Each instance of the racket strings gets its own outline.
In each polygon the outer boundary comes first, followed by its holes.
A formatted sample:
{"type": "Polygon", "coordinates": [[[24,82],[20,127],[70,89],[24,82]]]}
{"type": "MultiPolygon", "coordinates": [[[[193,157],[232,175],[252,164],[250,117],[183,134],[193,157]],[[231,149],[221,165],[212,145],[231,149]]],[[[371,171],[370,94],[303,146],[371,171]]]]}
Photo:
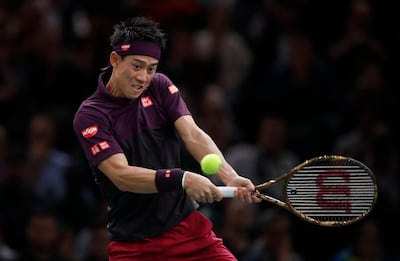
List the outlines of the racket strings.
{"type": "Polygon", "coordinates": [[[304,166],[295,173],[288,181],[286,187],[286,191],[288,199],[292,208],[305,217],[321,222],[343,223],[360,218],[368,213],[373,206],[376,196],[376,190],[375,183],[371,175],[369,170],[358,164],[352,162],[342,161],[335,163],[323,161],[304,166]]]}

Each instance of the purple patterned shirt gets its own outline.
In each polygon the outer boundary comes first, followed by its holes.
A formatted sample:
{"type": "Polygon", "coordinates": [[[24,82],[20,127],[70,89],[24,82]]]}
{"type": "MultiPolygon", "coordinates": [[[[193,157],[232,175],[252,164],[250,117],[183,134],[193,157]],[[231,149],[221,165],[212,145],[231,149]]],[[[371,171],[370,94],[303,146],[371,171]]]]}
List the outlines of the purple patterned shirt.
{"type": "Polygon", "coordinates": [[[130,165],[145,167],[155,169],[180,167],[181,145],[173,123],[180,117],[190,113],[176,86],[164,74],[156,73],[150,85],[137,100],[133,100],[111,96],[106,89],[104,84],[110,75],[110,69],[99,76],[97,90],[81,104],[74,117],[73,126],[76,135],[92,169],[96,181],[109,205],[109,221],[108,226],[111,236],[111,240],[127,241],[157,236],[173,227],[195,210],[198,206],[182,189],[165,193],[143,194],[120,191],[97,167],[101,161],[117,153],[124,153],[130,165]]]}

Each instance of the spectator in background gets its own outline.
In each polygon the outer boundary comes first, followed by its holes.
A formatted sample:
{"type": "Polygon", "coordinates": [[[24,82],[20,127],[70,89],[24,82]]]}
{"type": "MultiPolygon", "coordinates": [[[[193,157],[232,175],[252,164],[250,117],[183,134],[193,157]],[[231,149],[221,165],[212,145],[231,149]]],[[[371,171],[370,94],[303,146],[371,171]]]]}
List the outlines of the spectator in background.
{"type": "Polygon", "coordinates": [[[7,157],[5,171],[5,179],[0,184],[0,219],[2,222],[2,234],[6,243],[12,248],[20,251],[22,242],[25,235],[24,226],[30,213],[30,204],[31,196],[28,189],[25,187],[22,181],[23,174],[25,173],[25,167],[26,161],[22,153],[13,152],[7,157]]]}
{"type": "Polygon", "coordinates": [[[24,261],[67,261],[67,259],[60,254],[59,249],[60,243],[62,239],[61,237],[61,227],[57,218],[55,214],[51,211],[40,211],[36,212],[33,212],[28,221],[26,228],[26,245],[22,254],[23,256],[21,260],[24,261]]]}
{"type": "Polygon", "coordinates": [[[18,104],[13,106],[21,115],[29,114],[33,111],[46,110],[56,110],[62,113],[69,112],[72,106],[78,106],[81,96],[86,94],[85,89],[85,82],[88,78],[93,76],[91,69],[96,56],[94,55],[95,45],[88,46],[91,41],[91,25],[87,18],[82,10],[67,10],[73,6],[79,6],[75,3],[63,6],[60,1],[20,1],[20,5],[15,5],[14,16],[10,20],[11,27],[15,35],[13,39],[14,49],[13,58],[18,86],[18,104]],[[73,23],[76,30],[68,30],[67,22],[73,23]],[[82,82],[76,85],[75,78],[70,75],[75,75],[82,82]],[[24,103],[24,107],[16,107],[24,103]],[[42,98],[45,92],[46,99],[42,98]]]}
{"type": "MultiPolygon", "coordinates": [[[[279,0],[262,0],[260,1],[237,1],[235,17],[236,26],[242,37],[247,40],[249,47],[252,52],[253,58],[249,74],[246,78],[243,86],[240,92],[240,105],[235,108],[235,113],[238,119],[241,123],[241,129],[248,137],[252,137],[253,123],[249,114],[258,115],[260,107],[264,107],[269,105],[265,98],[275,101],[277,97],[268,97],[266,92],[259,90],[270,87],[266,85],[266,75],[268,75],[268,70],[277,63],[281,65],[288,63],[291,55],[291,34],[300,28],[305,28],[303,20],[307,19],[307,15],[303,14],[303,10],[309,2],[305,1],[279,0]],[[243,14],[247,9],[247,14],[243,14]]],[[[284,108],[281,104],[285,103],[288,104],[288,101],[278,100],[278,104],[272,106],[284,108]]],[[[306,71],[307,65],[302,65],[306,71]]],[[[279,86],[278,89],[283,87],[279,86]]]]}
{"type": "Polygon", "coordinates": [[[369,108],[374,110],[379,117],[389,123],[395,118],[394,111],[395,105],[397,101],[396,96],[392,89],[390,88],[392,83],[388,80],[387,67],[384,66],[384,60],[372,58],[366,60],[353,69],[354,73],[351,80],[347,82],[347,86],[346,95],[341,96],[342,106],[340,111],[343,119],[341,128],[345,130],[350,126],[354,126],[354,118],[359,116],[357,114],[360,108],[369,108]]]}
{"type": "Polygon", "coordinates": [[[341,36],[332,44],[328,48],[328,56],[334,64],[335,68],[338,72],[338,81],[346,86],[346,83],[352,82],[353,78],[356,73],[353,69],[356,69],[368,59],[375,57],[376,58],[384,58],[386,55],[386,51],[384,46],[380,39],[377,37],[376,18],[375,10],[373,9],[369,0],[353,0],[348,2],[348,11],[345,18],[344,25],[341,36]]]}
{"type": "Polygon", "coordinates": [[[100,219],[96,221],[91,224],[86,231],[87,242],[83,242],[85,247],[85,251],[78,261],[108,261],[108,244],[109,240],[108,235],[108,231],[106,225],[107,221],[100,219]]]}
{"type": "MultiPolygon", "coordinates": [[[[0,25],[0,29],[2,32],[0,35],[0,124],[7,126],[13,124],[12,119],[13,118],[9,118],[9,112],[17,108],[17,97],[19,93],[20,89],[19,81],[21,80],[16,69],[16,64],[13,49],[13,41],[14,35],[10,32],[9,28],[4,28],[0,25]]],[[[0,10],[0,16],[3,14],[0,10]]],[[[6,18],[4,19],[8,19],[5,13],[6,18]]]]}
{"type": "Polygon", "coordinates": [[[257,236],[253,244],[250,248],[247,255],[241,260],[246,261],[279,261],[283,260],[288,261],[300,261],[304,260],[300,253],[296,252],[294,248],[291,227],[291,220],[289,214],[286,210],[272,208],[267,210],[262,214],[257,226],[260,232],[257,236]]]}
{"type": "Polygon", "coordinates": [[[56,146],[57,136],[56,119],[45,113],[36,113],[30,120],[27,133],[28,139],[26,172],[23,177],[23,181],[32,194],[33,198],[33,203],[32,208],[52,208],[57,207],[66,195],[66,178],[67,172],[71,165],[71,156],[66,152],[59,150],[56,146]]]}
{"type": "Polygon", "coordinates": [[[359,109],[359,114],[353,118],[356,119],[356,125],[351,129],[337,137],[334,148],[334,153],[352,157],[361,161],[367,165],[375,174],[378,190],[378,200],[375,209],[376,219],[381,222],[382,239],[386,246],[397,249],[398,245],[390,240],[400,232],[398,224],[400,198],[399,191],[399,179],[398,175],[399,169],[399,152],[394,140],[393,133],[389,125],[378,116],[375,108],[366,107],[361,105],[359,109]]]}
{"type": "Polygon", "coordinates": [[[202,73],[204,71],[198,68],[202,65],[196,60],[195,49],[193,45],[193,28],[185,22],[178,23],[175,27],[171,28],[168,35],[169,47],[165,52],[165,59],[161,60],[159,67],[165,74],[169,75],[172,81],[179,85],[183,96],[188,100],[188,106],[193,110],[194,114],[198,109],[201,99],[198,98],[201,87],[200,88],[202,80],[198,79],[208,79],[202,73]]]}
{"type": "Polygon", "coordinates": [[[388,88],[390,84],[387,80],[384,68],[381,60],[371,59],[353,69],[356,73],[352,82],[346,96],[342,103],[342,123],[341,127],[342,131],[336,138],[334,144],[334,153],[349,156],[359,160],[366,164],[373,172],[376,178],[378,189],[378,200],[375,208],[377,220],[382,222],[381,229],[383,235],[383,240],[386,246],[396,248],[398,247],[389,239],[400,232],[397,219],[400,212],[400,195],[399,190],[400,180],[398,175],[400,168],[399,162],[400,152],[396,143],[396,135],[392,124],[395,117],[395,106],[397,98],[388,88]]]}
{"type": "Polygon", "coordinates": [[[229,104],[226,100],[224,91],[218,86],[214,84],[211,84],[204,87],[203,95],[199,102],[198,114],[199,124],[215,141],[221,150],[225,152],[239,137],[240,134],[235,125],[234,117],[229,104]]]}
{"type": "MultiPolygon", "coordinates": [[[[387,114],[380,113],[381,106],[376,106],[376,102],[388,103],[386,99],[381,99],[375,92],[371,92],[370,101],[363,99],[361,95],[357,98],[362,101],[353,100],[352,104],[355,108],[348,110],[356,113],[350,115],[349,120],[353,119],[352,125],[344,130],[344,132],[338,135],[334,143],[334,153],[349,156],[362,161],[374,172],[377,178],[378,187],[380,191],[380,197],[385,198],[382,202],[386,205],[391,206],[397,206],[400,202],[400,195],[398,189],[399,180],[398,176],[398,172],[400,168],[398,161],[400,155],[397,147],[394,142],[395,138],[391,127],[385,119],[387,114]]],[[[359,90],[362,92],[369,90],[359,90]]]]}
{"type": "Polygon", "coordinates": [[[202,75],[202,82],[201,87],[211,84],[215,84],[221,88],[225,94],[225,98],[229,104],[234,104],[237,98],[237,94],[249,72],[253,61],[253,57],[252,53],[243,37],[232,28],[232,8],[227,1],[220,0],[218,1],[211,1],[206,8],[206,26],[198,31],[194,32],[194,48],[196,51],[196,58],[205,70],[202,75]]]}
{"type": "Polygon", "coordinates": [[[106,215],[103,199],[100,195],[100,192],[93,181],[90,172],[90,168],[81,160],[75,160],[68,169],[65,175],[65,183],[66,187],[65,196],[57,206],[58,213],[62,216],[65,223],[75,233],[79,233],[81,229],[85,228],[92,220],[106,215]],[[72,208],[75,211],[71,211],[72,208]]]}
{"type": "Polygon", "coordinates": [[[380,228],[378,224],[374,220],[370,219],[364,222],[358,226],[358,230],[352,239],[348,246],[340,250],[337,254],[333,256],[332,261],[348,261],[352,260],[363,261],[393,261],[400,260],[400,257],[397,258],[389,256],[384,247],[381,240],[380,228]]]}
{"type": "MultiPolygon", "coordinates": [[[[255,143],[239,143],[232,146],[226,150],[226,159],[241,173],[243,173],[256,184],[264,183],[269,180],[280,176],[300,163],[300,160],[296,153],[289,149],[287,145],[288,124],[286,119],[279,115],[272,113],[267,113],[261,117],[258,125],[255,143]]],[[[273,186],[267,190],[274,198],[283,199],[283,190],[278,186],[273,186]]]]}
{"type": "Polygon", "coordinates": [[[136,6],[136,10],[143,16],[152,17],[160,23],[167,27],[175,24],[178,22],[187,22],[191,18],[201,15],[201,11],[199,1],[195,0],[171,0],[167,1],[161,0],[153,0],[151,1],[135,1],[136,6]]]}
{"type": "Polygon", "coordinates": [[[248,252],[251,246],[253,239],[252,225],[255,219],[257,213],[257,209],[254,205],[246,204],[245,202],[235,201],[230,199],[226,199],[223,203],[223,220],[219,226],[217,232],[224,240],[225,244],[240,261],[248,252]]]}
{"type": "Polygon", "coordinates": [[[3,218],[4,217],[0,216],[0,260],[3,261],[18,261],[20,257],[20,256],[19,252],[18,252],[9,245],[4,236],[3,232],[3,228],[6,224],[4,223],[3,218]]]}
{"type": "Polygon", "coordinates": [[[76,245],[76,231],[75,231],[66,225],[65,225],[63,217],[57,213],[61,218],[58,218],[63,222],[60,226],[60,230],[59,241],[57,247],[57,253],[65,260],[71,261],[75,261],[79,259],[79,253],[77,252],[76,245]]]}
{"type": "Polygon", "coordinates": [[[266,69],[267,73],[259,88],[254,98],[259,106],[274,108],[278,108],[288,121],[288,145],[292,149],[304,160],[320,154],[324,154],[331,149],[333,139],[338,121],[337,109],[339,105],[335,95],[335,73],[326,62],[316,51],[312,40],[307,33],[301,31],[297,31],[290,34],[288,42],[288,58],[283,60],[277,60],[271,67],[266,69]]]}

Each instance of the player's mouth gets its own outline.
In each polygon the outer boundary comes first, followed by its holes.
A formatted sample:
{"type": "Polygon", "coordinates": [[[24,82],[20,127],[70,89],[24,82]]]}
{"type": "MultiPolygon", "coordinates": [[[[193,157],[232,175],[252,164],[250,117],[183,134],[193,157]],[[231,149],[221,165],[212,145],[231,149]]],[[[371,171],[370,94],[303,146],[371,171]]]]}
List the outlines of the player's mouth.
{"type": "Polygon", "coordinates": [[[139,85],[132,85],[132,87],[136,90],[140,90],[144,89],[145,86],[139,85]]]}

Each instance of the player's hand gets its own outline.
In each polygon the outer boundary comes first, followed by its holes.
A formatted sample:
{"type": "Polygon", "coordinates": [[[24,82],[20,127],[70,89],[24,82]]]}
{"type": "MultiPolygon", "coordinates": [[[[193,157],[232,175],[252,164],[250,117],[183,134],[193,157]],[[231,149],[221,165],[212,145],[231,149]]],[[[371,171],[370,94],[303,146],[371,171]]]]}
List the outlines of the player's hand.
{"type": "Polygon", "coordinates": [[[183,185],[186,192],[190,197],[199,202],[206,203],[212,203],[215,201],[221,201],[223,197],[219,189],[207,178],[202,175],[192,172],[187,171],[183,185]]]}
{"type": "Polygon", "coordinates": [[[229,182],[225,185],[230,186],[238,187],[239,188],[235,191],[234,198],[239,200],[246,201],[250,203],[254,202],[258,202],[256,203],[263,201],[257,195],[254,184],[252,183],[250,179],[241,176],[237,176],[229,181],[229,182]]]}

